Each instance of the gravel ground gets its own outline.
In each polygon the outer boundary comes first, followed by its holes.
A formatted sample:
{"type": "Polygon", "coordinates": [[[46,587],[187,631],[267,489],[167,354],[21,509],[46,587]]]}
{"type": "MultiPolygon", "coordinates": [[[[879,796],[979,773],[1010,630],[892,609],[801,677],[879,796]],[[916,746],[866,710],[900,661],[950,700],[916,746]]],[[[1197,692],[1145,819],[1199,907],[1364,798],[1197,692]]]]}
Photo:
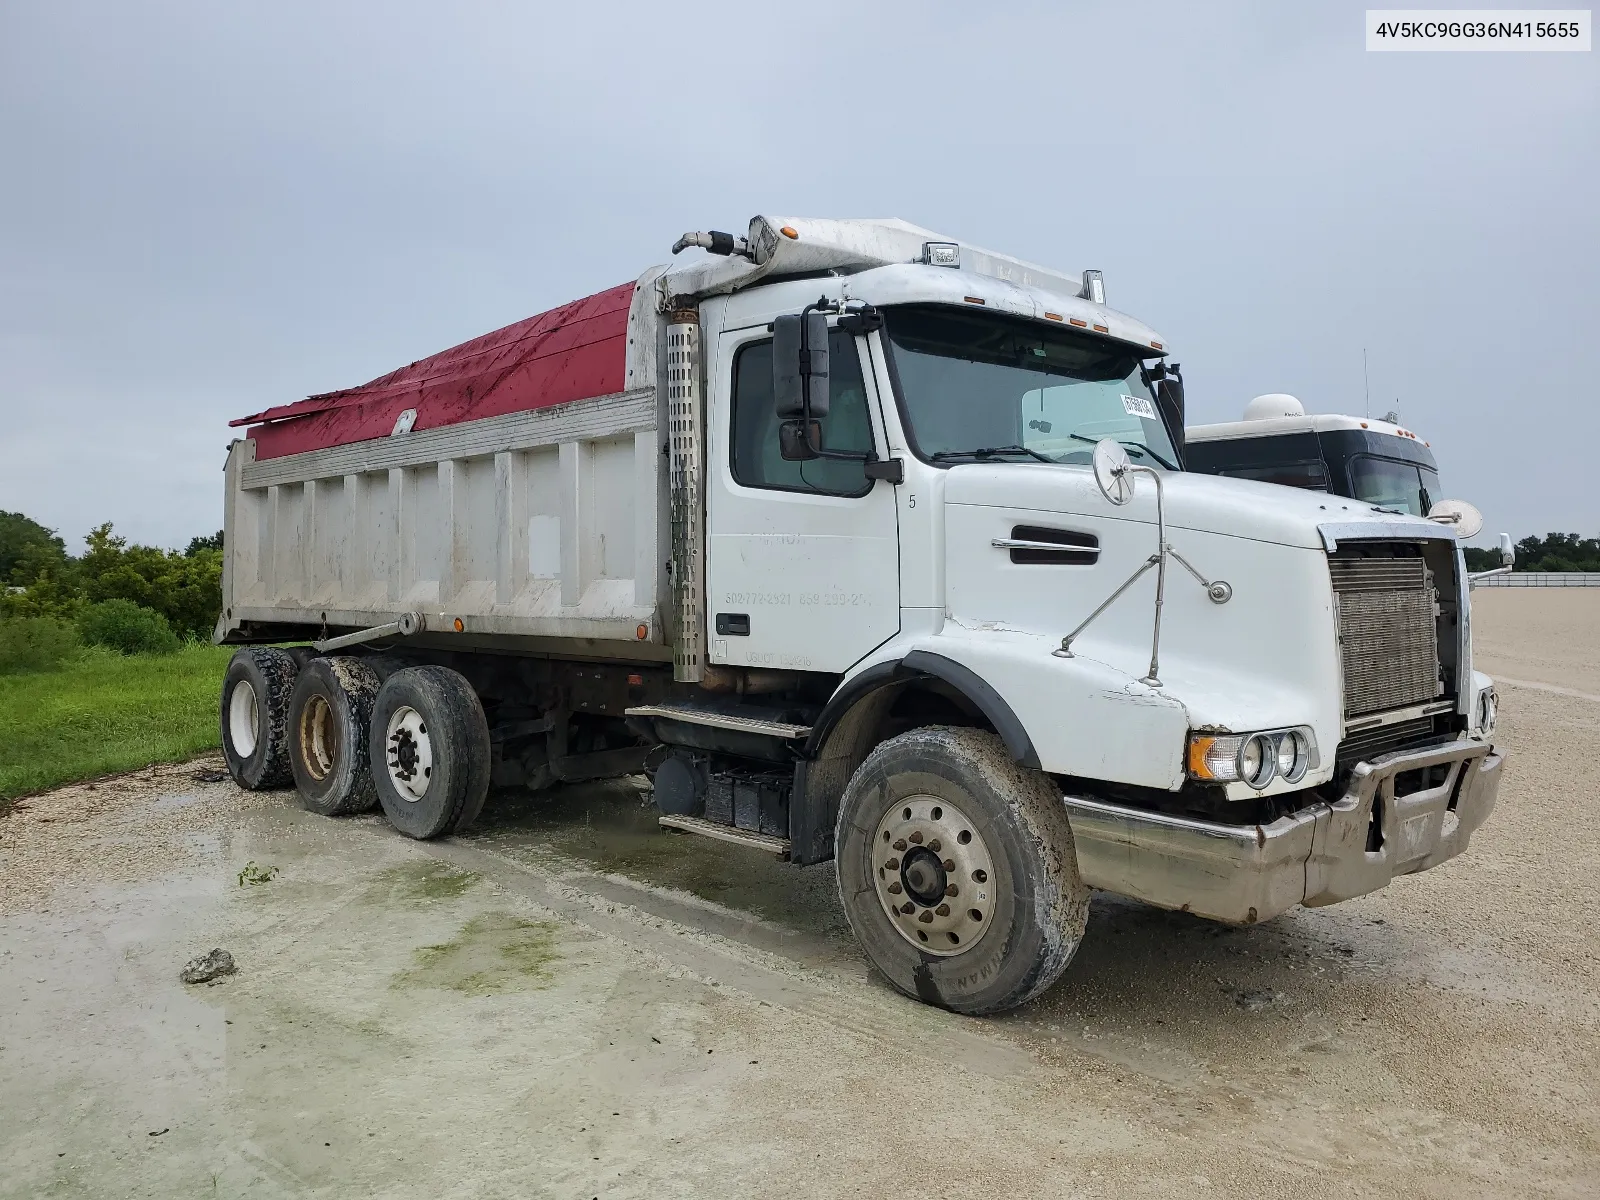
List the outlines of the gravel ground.
{"type": "Polygon", "coordinates": [[[1600,694],[1600,593],[1479,592],[1477,665],[1536,686],[1503,684],[1501,743],[1510,756],[1499,809],[1463,858],[1359,900],[1237,931],[1097,895],[1083,948],[1063,981],[1033,1005],[998,1020],[968,1021],[906,1002],[872,979],[846,934],[826,869],[796,870],[717,844],[655,832],[634,783],[570,789],[540,804],[501,798],[473,836],[426,846],[404,841],[373,816],[332,822],[298,811],[289,793],[243,794],[230,784],[196,782],[194,763],[36,796],[0,826],[0,1196],[857,1196],[1600,1196],[1600,937],[1592,917],[1600,896],[1600,704],[1570,693],[1600,694]],[[179,984],[182,964],[219,945],[240,967],[211,986],[179,984]],[[268,882],[238,882],[248,863],[268,882]]]}

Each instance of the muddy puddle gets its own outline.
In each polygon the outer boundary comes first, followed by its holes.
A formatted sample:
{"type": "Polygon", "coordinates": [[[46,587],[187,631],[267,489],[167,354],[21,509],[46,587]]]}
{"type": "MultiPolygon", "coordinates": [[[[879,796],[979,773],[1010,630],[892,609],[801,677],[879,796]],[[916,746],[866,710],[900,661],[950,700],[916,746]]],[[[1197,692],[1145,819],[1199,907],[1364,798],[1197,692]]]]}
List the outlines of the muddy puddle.
{"type": "Polygon", "coordinates": [[[838,946],[852,945],[852,936],[838,900],[832,863],[800,869],[771,856],[694,835],[661,829],[644,777],[568,786],[537,794],[506,790],[492,795],[477,826],[461,840],[481,843],[509,857],[555,871],[616,875],[647,887],[669,889],[838,946]]]}

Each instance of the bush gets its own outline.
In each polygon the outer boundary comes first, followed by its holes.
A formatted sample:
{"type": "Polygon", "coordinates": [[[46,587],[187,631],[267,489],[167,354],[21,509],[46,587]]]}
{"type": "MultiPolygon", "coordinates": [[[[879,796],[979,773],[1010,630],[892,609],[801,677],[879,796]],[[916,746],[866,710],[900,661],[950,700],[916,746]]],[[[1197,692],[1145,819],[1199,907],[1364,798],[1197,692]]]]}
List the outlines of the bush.
{"type": "Polygon", "coordinates": [[[78,636],[73,626],[62,621],[44,617],[24,617],[0,621],[0,674],[58,670],[79,648],[78,636]]]}
{"type": "Polygon", "coordinates": [[[113,534],[109,523],[96,528],[86,538],[86,552],[77,562],[83,597],[90,602],[123,599],[163,614],[171,629],[185,637],[209,638],[221,606],[220,586],[222,557],[220,550],[198,547],[189,555],[138,545],[128,545],[126,540],[113,534]]]}
{"type": "Polygon", "coordinates": [[[180,641],[165,618],[159,613],[128,600],[117,598],[98,602],[85,607],[79,619],[79,628],[84,642],[106,647],[126,655],[139,654],[166,654],[176,652],[180,647],[180,641]]]}

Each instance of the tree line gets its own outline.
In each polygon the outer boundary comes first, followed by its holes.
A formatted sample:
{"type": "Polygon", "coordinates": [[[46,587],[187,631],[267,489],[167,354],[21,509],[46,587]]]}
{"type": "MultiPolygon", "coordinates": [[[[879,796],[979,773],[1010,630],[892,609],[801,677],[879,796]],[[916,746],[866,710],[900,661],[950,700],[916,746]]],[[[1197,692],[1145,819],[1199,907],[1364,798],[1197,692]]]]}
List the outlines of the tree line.
{"type": "MultiPolygon", "coordinates": [[[[1517,542],[1515,570],[1521,571],[1568,572],[1577,571],[1600,572],[1600,538],[1584,538],[1575,533],[1548,533],[1542,537],[1531,535],[1517,542]]],[[[1465,549],[1466,565],[1473,571],[1492,569],[1501,565],[1498,550],[1482,550],[1470,547],[1465,549]]]]}
{"type": "Polygon", "coordinates": [[[81,623],[88,609],[111,602],[136,605],[159,615],[178,638],[210,639],[221,607],[222,533],[193,538],[183,552],[129,543],[114,533],[112,523],[104,523],[87,534],[83,554],[69,555],[63,538],[20,512],[0,512],[0,618],[43,618],[81,623]]]}

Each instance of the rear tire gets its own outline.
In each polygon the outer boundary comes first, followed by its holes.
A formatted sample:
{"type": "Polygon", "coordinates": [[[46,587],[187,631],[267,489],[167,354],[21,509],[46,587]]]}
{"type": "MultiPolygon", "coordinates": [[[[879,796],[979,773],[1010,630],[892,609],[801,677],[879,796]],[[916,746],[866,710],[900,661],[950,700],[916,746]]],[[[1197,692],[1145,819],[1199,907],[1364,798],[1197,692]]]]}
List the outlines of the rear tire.
{"type": "Polygon", "coordinates": [[[354,657],[320,657],[309,660],[302,669],[294,689],[289,712],[289,757],[297,791],[306,810],[326,816],[344,816],[369,810],[378,804],[370,772],[370,757],[367,744],[374,700],[379,689],[378,677],[369,665],[354,657]]]}
{"type": "Polygon", "coordinates": [[[225,673],[221,694],[220,721],[222,748],[230,775],[239,786],[249,791],[288,787],[293,781],[288,755],[288,714],[298,668],[292,656],[283,650],[266,647],[244,647],[235,652],[225,673]]]}
{"type": "Polygon", "coordinates": [[[487,721],[479,698],[463,675],[443,666],[423,666],[397,671],[382,684],[372,711],[369,749],[371,773],[383,811],[397,830],[411,838],[426,839],[466,828],[479,816],[487,794],[491,770],[491,748],[487,721]]]}
{"type": "Polygon", "coordinates": [[[900,992],[933,1005],[969,1015],[998,1014],[1032,999],[1060,978],[1082,939],[1088,913],[1088,891],[1079,876],[1071,828],[1060,793],[1046,774],[1016,765],[997,736],[971,728],[925,727],[878,745],[855,773],[843,793],[836,835],[836,862],[841,899],[851,925],[873,966],[900,992]]]}

